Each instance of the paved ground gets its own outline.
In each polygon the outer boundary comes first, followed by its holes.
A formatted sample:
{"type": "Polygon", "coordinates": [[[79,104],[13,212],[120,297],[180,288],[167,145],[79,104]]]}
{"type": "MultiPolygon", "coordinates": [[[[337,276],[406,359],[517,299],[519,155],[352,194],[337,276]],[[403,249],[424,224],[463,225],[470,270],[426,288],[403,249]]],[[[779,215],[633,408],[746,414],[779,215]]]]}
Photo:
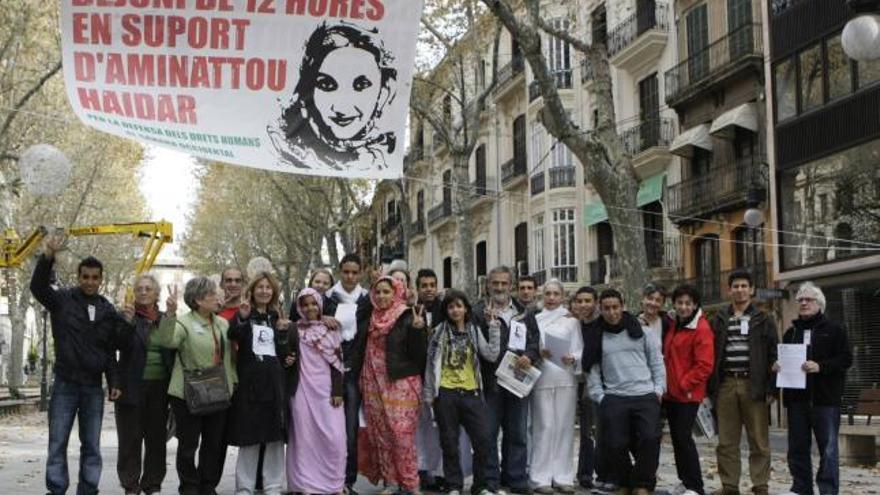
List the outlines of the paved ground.
{"type": "MultiPolygon", "coordinates": [[[[44,467],[47,438],[46,418],[44,413],[33,413],[23,415],[0,418],[0,495],[25,495],[45,493],[44,484],[44,467]]],[[[104,468],[101,484],[101,492],[111,494],[121,493],[115,471],[117,441],[112,407],[107,406],[102,437],[102,450],[104,454],[104,468]]],[[[880,494],[880,469],[854,468],[842,468],[842,495],[880,494]]],[[[785,432],[777,431],[772,434],[773,466],[771,493],[786,492],[790,482],[785,461],[785,432]]],[[[699,444],[707,488],[714,488],[719,485],[712,442],[701,440],[699,444]]],[[[671,446],[664,442],[659,479],[661,488],[671,488],[677,484],[671,446]]],[[[234,469],[236,453],[235,448],[230,448],[222,481],[218,491],[222,494],[234,494],[234,469]]],[[[168,445],[168,455],[169,467],[163,493],[176,493],[177,479],[173,464],[176,440],[171,440],[168,445]]],[[[79,443],[74,432],[69,445],[69,460],[72,481],[77,479],[79,443]]],[[[378,489],[361,480],[357,488],[364,493],[378,493],[378,489]]],[[[747,471],[747,463],[744,457],[743,470],[747,471]]],[[[749,487],[744,483],[742,489],[746,491],[749,487]]],[[[75,486],[71,487],[70,493],[75,493],[75,486]]]]}

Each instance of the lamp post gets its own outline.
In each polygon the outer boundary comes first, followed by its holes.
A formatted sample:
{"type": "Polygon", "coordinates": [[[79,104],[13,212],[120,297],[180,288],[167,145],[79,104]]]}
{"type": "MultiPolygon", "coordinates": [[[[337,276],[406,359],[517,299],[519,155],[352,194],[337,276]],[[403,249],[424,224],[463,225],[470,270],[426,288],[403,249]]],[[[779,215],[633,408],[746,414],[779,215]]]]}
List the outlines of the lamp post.
{"type": "Polygon", "coordinates": [[[848,6],[856,15],[849,20],[843,29],[841,41],[844,52],[852,59],[863,62],[880,59],[880,14],[880,0],[848,0],[848,6]]]}
{"type": "Polygon", "coordinates": [[[42,339],[42,351],[41,370],[40,394],[39,411],[48,411],[48,391],[47,368],[48,361],[47,350],[47,334],[48,312],[44,307],[42,313],[43,320],[42,339]]]}

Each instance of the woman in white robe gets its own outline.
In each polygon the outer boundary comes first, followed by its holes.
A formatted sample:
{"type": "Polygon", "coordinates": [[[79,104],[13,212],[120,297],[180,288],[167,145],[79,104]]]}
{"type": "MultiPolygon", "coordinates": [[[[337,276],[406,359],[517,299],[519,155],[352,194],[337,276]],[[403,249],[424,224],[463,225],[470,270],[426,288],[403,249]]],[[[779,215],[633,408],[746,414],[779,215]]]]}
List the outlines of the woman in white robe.
{"type": "Polygon", "coordinates": [[[574,426],[577,403],[577,375],[581,372],[580,365],[583,348],[583,341],[580,324],[563,305],[565,296],[563,284],[552,278],[543,285],[543,309],[534,315],[540,333],[542,354],[541,375],[531,393],[531,412],[532,416],[530,466],[530,479],[537,493],[574,493],[575,477],[574,448],[575,433],[574,426]]]}

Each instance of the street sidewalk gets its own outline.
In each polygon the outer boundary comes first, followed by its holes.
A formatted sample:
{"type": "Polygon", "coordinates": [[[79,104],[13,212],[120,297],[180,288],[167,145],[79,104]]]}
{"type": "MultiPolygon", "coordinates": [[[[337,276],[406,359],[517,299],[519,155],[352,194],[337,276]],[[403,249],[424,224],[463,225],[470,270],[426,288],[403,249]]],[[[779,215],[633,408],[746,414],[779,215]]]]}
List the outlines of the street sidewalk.
{"type": "MultiPolygon", "coordinates": [[[[35,495],[45,493],[44,474],[48,432],[45,412],[0,418],[0,495],[35,495]]],[[[102,493],[113,494],[121,493],[115,469],[117,442],[113,407],[107,403],[101,441],[104,464],[100,488],[102,493]]],[[[842,480],[841,495],[880,494],[880,469],[841,467],[842,480]]],[[[786,440],[784,430],[774,430],[771,434],[771,447],[773,454],[771,481],[771,493],[778,494],[788,490],[790,482],[785,459],[786,440]]],[[[719,486],[714,451],[714,443],[700,438],[698,442],[707,489],[713,489],[719,486]]],[[[662,450],[658,489],[672,489],[677,483],[671,445],[666,441],[662,450]]],[[[234,472],[237,450],[233,447],[228,452],[224,473],[217,493],[234,494],[234,472]]],[[[75,424],[69,446],[69,464],[72,483],[69,493],[75,493],[79,456],[79,443],[75,424]]],[[[168,442],[168,474],[163,485],[163,493],[176,493],[177,478],[174,466],[174,455],[176,448],[176,438],[168,442]]],[[[377,493],[381,490],[361,479],[355,488],[365,495],[377,493]]],[[[748,461],[743,456],[743,494],[748,493],[748,461]]]]}

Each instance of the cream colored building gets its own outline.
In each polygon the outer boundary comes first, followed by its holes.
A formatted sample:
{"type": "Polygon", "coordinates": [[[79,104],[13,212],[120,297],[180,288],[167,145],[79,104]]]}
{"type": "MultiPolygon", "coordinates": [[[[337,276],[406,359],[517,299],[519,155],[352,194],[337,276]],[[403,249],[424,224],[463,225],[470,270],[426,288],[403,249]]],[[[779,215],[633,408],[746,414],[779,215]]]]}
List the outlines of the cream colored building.
{"type": "MultiPolygon", "coordinates": [[[[395,185],[384,181],[376,190],[373,203],[377,252],[386,256],[406,255],[413,273],[424,266],[436,270],[441,286],[456,286],[466,276],[480,276],[499,263],[515,267],[520,274],[531,274],[540,282],[555,276],[571,287],[586,284],[601,285],[616,279],[615,245],[605,211],[592,187],[584,183],[583,169],[570,151],[549,135],[537,119],[544,102],[528,68],[508,33],[502,30],[497,83],[487,103],[479,140],[471,158],[469,187],[454,191],[449,186],[451,162],[447,148],[415,114],[411,118],[411,141],[403,196],[395,185]],[[459,221],[453,217],[451,202],[456,194],[468,194],[474,246],[463,254],[457,241],[459,221]],[[407,203],[413,222],[404,230],[400,224],[399,201],[407,203]],[[461,256],[474,256],[475,274],[461,274],[461,256]],[[404,254],[402,231],[409,233],[404,254]]],[[[678,159],[667,150],[678,129],[676,114],[664,105],[664,72],[678,63],[673,6],[666,2],[580,0],[566,3],[548,2],[544,11],[554,26],[567,30],[584,40],[597,35],[606,37],[611,61],[615,109],[621,134],[643,184],[638,195],[646,232],[650,263],[659,279],[673,279],[679,275],[680,244],[674,228],[665,215],[662,201],[666,182],[678,182],[678,159]]],[[[578,51],[547,35],[541,42],[564,104],[579,127],[586,131],[594,127],[592,72],[578,51]]],[[[458,45],[472,47],[472,85],[489,84],[492,40],[466,38],[458,45]]],[[[434,72],[431,79],[442,85],[443,63],[434,72]]],[[[442,100],[435,108],[444,109],[442,100]]]]}

